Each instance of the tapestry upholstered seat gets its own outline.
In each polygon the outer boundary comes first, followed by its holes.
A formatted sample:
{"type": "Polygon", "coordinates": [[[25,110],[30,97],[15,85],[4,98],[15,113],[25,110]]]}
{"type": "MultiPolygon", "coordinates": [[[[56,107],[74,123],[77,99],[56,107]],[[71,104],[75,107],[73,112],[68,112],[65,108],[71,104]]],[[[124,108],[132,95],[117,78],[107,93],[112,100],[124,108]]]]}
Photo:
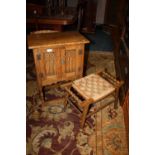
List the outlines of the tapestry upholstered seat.
{"type": "Polygon", "coordinates": [[[118,97],[119,89],[123,83],[123,81],[119,81],[114,78],[113,76],[106,72],[101,72],[97,73],[94,73],[84,77],[76,80],[70,83],[65,84],[60,87],[63,87],[67,92],[67,99],[68,101],[73,100],[76,105],[81,112],[82,113],[80,121],[81,125],[81,127],[83,127],[86,119],[87,118],[91,115],[95,113],[101,109],[108,105],[108,104],[101,105],[100,107],[96,108],[95,109],[93,112],[90,112],[90,105],[95,103],[100,100],[104,99],[110,95],[113,95],[115,100],[112,101],[114,102],[109,102],[109,104],[112,103],[114,103],[114,107],[117,108],[118,101],[118,97]]]}

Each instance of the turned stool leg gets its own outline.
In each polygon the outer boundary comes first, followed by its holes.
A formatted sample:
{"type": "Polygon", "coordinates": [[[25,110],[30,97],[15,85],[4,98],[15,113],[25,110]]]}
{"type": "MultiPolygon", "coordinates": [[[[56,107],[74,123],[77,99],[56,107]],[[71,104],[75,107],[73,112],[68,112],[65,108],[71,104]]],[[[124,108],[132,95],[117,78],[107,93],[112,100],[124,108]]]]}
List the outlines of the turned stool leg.
{"type": "Polygon", "coordinates": [[[84,126],[84,125],[86,118],[87,112],[88,114],[89,105],[86,105],[84,108],[81,118],[80,123],[81,128],[85,127],[84,126]]]}
{"type": "Polygon", "coordinates": [[[64,111],[66,108],[68,103],[68,99],[69,95],[67,92],[64,103],[64,111]]]}
{"type": "Polygon", "coordinates": [[[42,97],[45,102],[45,87],[42,87],[42,97]]]}
{"type": "Polygon", "coordinates": [[[115,94],[115,100],[114,105],[114,109],[117,109],[118,107],[118,101],[119,89],[116,89],[115,94]]]}

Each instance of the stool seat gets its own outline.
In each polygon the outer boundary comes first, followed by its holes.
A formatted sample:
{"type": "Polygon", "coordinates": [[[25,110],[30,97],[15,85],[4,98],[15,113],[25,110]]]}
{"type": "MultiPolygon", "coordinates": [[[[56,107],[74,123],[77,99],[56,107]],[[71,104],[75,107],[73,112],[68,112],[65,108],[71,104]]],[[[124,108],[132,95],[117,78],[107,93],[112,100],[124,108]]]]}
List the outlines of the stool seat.
{"type": "Polygon", "coordinates": [[[115,91],[115,88],[111,83],[104,79],[100,76],[96,74],[91,74],[87,76],[77,80],[73,81],[72,87],[77,91],[79,92],[81,96],[82,96],[86,99],[90,99],[91,98],[95,101],[97,101],[115,91]]]}

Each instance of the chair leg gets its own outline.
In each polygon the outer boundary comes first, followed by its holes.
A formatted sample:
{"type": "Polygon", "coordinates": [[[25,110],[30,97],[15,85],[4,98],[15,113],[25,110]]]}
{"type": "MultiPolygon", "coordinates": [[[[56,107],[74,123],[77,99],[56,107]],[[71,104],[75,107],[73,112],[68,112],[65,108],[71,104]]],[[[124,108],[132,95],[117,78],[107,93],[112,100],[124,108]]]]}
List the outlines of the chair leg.
{"type": "Polygon", "coordinates": [[[116,89],[115,94],[115,100],[114,105],[114,109],[117,109],[118,107],[118,101],[119,89],[116,89]]]}
{"type": "Polygon", "coordinates": [[[86,105],[84,108],[81,118],[80,123],[80,127],[83,128],[84,126],[84,125],[88,111],[89,107],[89,105],[86,105]]]}

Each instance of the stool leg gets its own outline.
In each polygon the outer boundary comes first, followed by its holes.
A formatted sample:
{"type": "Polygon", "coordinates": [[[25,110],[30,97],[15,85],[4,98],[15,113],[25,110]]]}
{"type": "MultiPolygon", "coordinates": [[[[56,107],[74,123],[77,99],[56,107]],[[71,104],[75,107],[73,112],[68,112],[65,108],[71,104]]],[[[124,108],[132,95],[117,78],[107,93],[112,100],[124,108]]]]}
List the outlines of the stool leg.
{"type": "Polygon", "coordinates": [[[42,87],[42,97],[45,102],[45,87],[42,87]]]}
{"type": "Polygon", "coordinates": [[[117,109],[118,107],[118,101],[119,89],[116,89],[115,94],[115,100],[114,105],[114,109],[117,109]]]}
{"type": "Polygon", "coordinates": [[[80,123],[81,128],[85,127],[84,126],[84,125],[86,118],[87,112],[88,114],[89,105],[86,105],[84,108],[81,118],[80,123]]]}
{"type": "Polygon", "coordinates": [[[66,108],[68,103],[68,99],[69,95],[68,92],[65,98],[64,105],[64,111],[66,108]]]}

